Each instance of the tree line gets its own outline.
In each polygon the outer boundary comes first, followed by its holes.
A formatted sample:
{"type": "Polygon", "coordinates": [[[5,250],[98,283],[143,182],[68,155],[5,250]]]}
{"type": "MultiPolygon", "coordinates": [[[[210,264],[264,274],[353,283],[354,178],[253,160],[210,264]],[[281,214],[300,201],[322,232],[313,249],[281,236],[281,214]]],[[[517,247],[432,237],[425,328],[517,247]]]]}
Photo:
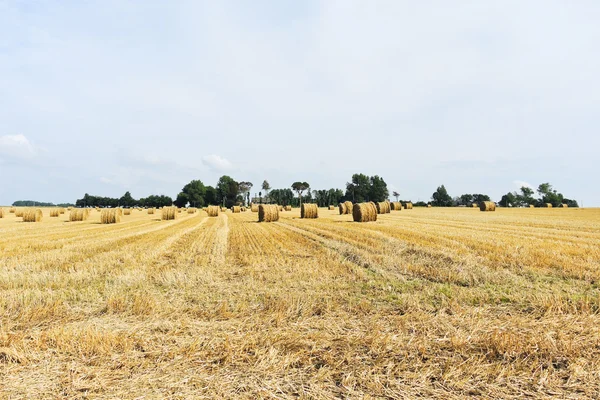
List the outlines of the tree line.
{"type": "MultiPolygon", "coordinates": [[[[311,190],[310,183],[301,181],[293,182],[288,188],[272,188],[268,181],[264,180],[257,193],[252,196],[253,182],[238,181],[227,175],[221,176],[215,186],[206,185],[200,180],[193,180],[184,186],[174,200],[170,196],[154,195],[135,200],[128,191],[120,198],[93,196],[86,193],[83,198],[76,201],[75,205],[79,207],[160,207],[174,205],[181,207],[203,207],[209,205],[220,205],[228,208],[234,205],[247,205],[253,202],[297,206],[303,203],[316,203],[320,208],[346,201],[356,203],[372,201],[381,202],[390,199],[390,194],[385,180],[378,175],[370,176],[356,172],[345,186],[345,190],[337,188],[311,190]]],[[[538,198],[534,197],[534,190],[523,186],[519,192],[510,192],[503,196],[498,205],[506,207],[518,207],[531,205],[540,206],[549,202],[556,207],[564,203],[577,208],[577,202],[566,198],[548,183],[543,183],[538,186],[538,198]]],[[[400,194],[396,190],[391,194],[397,201],[410,202],[417,206],[425,206],[429,204],[440,207],[467,206],[490,200],[488,195],[479,193],[465,194],[455,197],[451,197],[444,185],[440,185],[432,195],[429,203],[422,201],[400,200],[400,194]]]]}

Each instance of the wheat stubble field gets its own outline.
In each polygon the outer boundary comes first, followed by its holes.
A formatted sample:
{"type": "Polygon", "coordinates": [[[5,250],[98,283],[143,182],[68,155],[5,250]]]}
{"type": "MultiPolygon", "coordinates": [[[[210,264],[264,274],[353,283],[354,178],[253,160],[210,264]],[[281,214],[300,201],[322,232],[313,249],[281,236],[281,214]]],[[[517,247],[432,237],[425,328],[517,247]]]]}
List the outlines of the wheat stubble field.
{"type": "Polygon", "coordinates": [[[319,219],[300,219],[299,209],[281,213],[279,222],[258,224],[256,212],[224,213],[212,218],[202,211],[169,221],[136,210],[116,224],[100,225],[100,213],[93,210],[87,222],[69,222],[66,215],[51,219],[46,208],[42,222],[26,223],[6,212],[0,223],[0,398],[416,398],[497,398],[524,397],[597,398],[600,388],[600,209],[500,209],[490,214],[471,209],[412,209],[379,216],[377,222],[354,223],[351,216],[319,208],[319,219]]]}

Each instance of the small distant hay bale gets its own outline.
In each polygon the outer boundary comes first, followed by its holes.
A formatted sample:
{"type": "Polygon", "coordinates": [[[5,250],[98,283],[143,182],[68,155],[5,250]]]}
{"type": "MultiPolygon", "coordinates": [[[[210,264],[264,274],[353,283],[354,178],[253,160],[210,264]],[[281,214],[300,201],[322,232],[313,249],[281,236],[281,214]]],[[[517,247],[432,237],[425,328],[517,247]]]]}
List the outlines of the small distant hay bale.
{"type": "Polygon", "coordinates": [[[303,203],[301,207],[301,218],[312,219],[318,218],[318,208],[317,204],[305,203],[303,203]]]}
{"type": "Polygon", "coordinates": [[[427,204],[427,208],[432,208],[432,205],[431,204],[427,204]]]}
{"type": "Polygon", "coordinates": [[[408,202],[404,204],[404,208],[407,209],[413,209],[413,204],[410,202],[408,202]]]}
{"type": "Polygon", "coordinates": [[[226,212],[228,209],[225,207],[221,207],[221,212],[226,212]]]}
{"type": "Polygon", "coordinates": [[[293,208],[289,205],[288,205],[284,207],[285,211],[291,211],[292,209],[293,208]]]}
{"type": "Polygon", "coordinates": [[[14,207],[12,207],[9,209],[9,213],[13,214],[16,213],[16,208],[14,207]]]}
{"type": "Polygon", "coordinates": [[[23,211],[23,222],[41,222],[42,220],[43,214],[41,209],[36,209],[30,208],[32,209],[27,209],[23,211]]]}
{"type": "Polygon", "coordinates": [[[16,209],[15,213],[15,217],[23,217],[24,211],[24,209],[16,209]]]}
{"type": "Polygon", "coordinates": [[[131,209],[124,209],[123,212],[124,215],[131,215],[131,209]]]}
{"type": "Polygon", "coordinates": [[[362,203],[354,204],[352,210],[353,220],[356,222],[371,222],[377,220],[377,208],[374,202],[369,202],[367,203],[362,203]]]}
{"type": "Polygon", "coordinates": [[[569,207],[568,204],[563,203],[562,205],[561,203],[561,208],[568,208],[569,207]]]}
{"type": "Polygon", "coordinates": [[[174,220],[176,219],[178,215],[177,211],[177,207],[163,207],[162,212],[162,220],[174,220]]]}
{"type": "Polygon", "coordinates": [[[117,208],[115,209],[102,209],[100,218],[101,224],[112,224],[119,223],[121,220],[121,213],[118,211],[121,210],[117,208]]]}
{"type": "Polygon", "coordinates": [[[190,208],[188,208],[187,211],[188,214],[195,214],[197,211],[197,209],[192,207],[190,208]]]}
{"type": "Polygon", "coordinates": [[[550,203],[545,203],[544,207],[547,208],[553,208],[552,204],[550,203]]]}
{"type": "Polygon", "coordinates": [[[472,206],[474,208],[479,208],[479,205],[477,203],[473,203],[472,206]]]}
{"type": "Polygon", "coordinates": [[[496,209],[496,205],[494,202],[490,201],[481,201],[479,205],[480,211],[495,211],[496,209]]]}
{"type": "Polygon", "coordinates": [[[260,205],[252,203],[254,204],[251,205],[251,212],[259,212],[259,206],[260,205]]]}
{"type": "Polygon", "coordinates": [[[239,206],[232,206],[231,210],[233,214],[234,213],[240,213],[241,211],[241,207],[239,206]]]}
{"type": "Polygon", "coordinates": [[[50,212],[50,217],[59,217],[60,214],[60,210],[58,209],[51,209],[50,212]]]}
{"type": "Polygon", "coordinates": [[[218,216],[220,211],[220,207],[218,206],[208,206],[207,208],[207,212],[209,217],[216,217],[218,216]]]}
{"type": "Polygon", "coordinates": [[[329,207],[328,205],[328,210],[333,211],[331,210],[335,210],[335,206],[331,205],[329,207]]]}
{"type": "Polygon", "coordinates": [[[262,204],[258,206],[258,222],[275,222],[279,220],[279,207],[276,205],[272,205],[262,204]]]}
{"type": "Polygon", "coordinates": [[[246,212],[247,210],[247,208],[243,206],[241,206],[240,209],[241,212],[246,212]]]}
{"type": "Polygon", "coordinates": [[[4,213],[5,213],[3,208],[0,208],[0,218],[4,218],[4,213]]]}
{"type": "Polygon", "coordinates": [[[151,215],[155,214],[155,208],[148,208],[147,212],[150,216],[151,215]]]}
{"type": "Polygon", "coordinates": [[[529,208],[535,208],[535,207],[532,203],[531,205],[530,203],[529,208]]]}
{"type": "Polygon", "coordinates": [[[89,216],[89,209],[75,208],[70,211],[69,217],[69,221],[74,222],[78,222],[87,220],[89,216]]]}
{"type": "Polygon", "coordinates": [[[61,215],[65,214],[65,208],[61,208],[60,207],[59,212],[61,215]]]}

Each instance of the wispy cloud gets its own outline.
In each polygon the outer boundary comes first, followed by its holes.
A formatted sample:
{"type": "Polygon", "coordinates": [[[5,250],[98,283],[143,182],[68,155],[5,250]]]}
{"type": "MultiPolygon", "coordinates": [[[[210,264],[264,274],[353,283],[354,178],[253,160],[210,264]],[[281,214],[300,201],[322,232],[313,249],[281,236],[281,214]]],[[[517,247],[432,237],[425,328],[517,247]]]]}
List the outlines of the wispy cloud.
{"type": "Polygon", "coordinates": [[[34,145],[22,134],[10,135],[0,136],[0,159],[17,160],[26,160],[34,158],[38,153],[34,145]]]}
{"type": "Polygon", "coordinates": [[[212,154],[211,155],[203,156],[202,159],[203,164],[213,171],[216,172],[221,173],[233,171],[235,169],[233,164],[228,160],[218,155],[212,154]]]}

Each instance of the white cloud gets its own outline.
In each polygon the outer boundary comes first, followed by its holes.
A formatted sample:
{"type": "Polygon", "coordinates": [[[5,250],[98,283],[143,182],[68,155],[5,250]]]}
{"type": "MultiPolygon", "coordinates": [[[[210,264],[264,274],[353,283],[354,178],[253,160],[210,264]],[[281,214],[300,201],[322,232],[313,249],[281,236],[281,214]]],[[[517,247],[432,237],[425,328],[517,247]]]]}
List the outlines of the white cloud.
{"type": "Polygon", "coordinates": [[[203,164],[208,167],[212,170],[216,172],[223,172],[232,171],[234,168],[233,164],[228,160],[218,155],[213,154],[211,155],[203,156],[202,159],[203,164]]]}
{"type": "Polygon", "coordinates": [[[534,189],[533,185],[525,181],[520,180],[517,180],[513,181],[513,183],[519,190],[522,187],[527,187],[533,189],[534,189]]]}
{"type": "Polygon", "coordinates": [[[22,134],[16,135],[6,135],[0,137],[0,157],[14,159],[31,159],[37,155],[37,151],[30,141],[22,134]]]}

